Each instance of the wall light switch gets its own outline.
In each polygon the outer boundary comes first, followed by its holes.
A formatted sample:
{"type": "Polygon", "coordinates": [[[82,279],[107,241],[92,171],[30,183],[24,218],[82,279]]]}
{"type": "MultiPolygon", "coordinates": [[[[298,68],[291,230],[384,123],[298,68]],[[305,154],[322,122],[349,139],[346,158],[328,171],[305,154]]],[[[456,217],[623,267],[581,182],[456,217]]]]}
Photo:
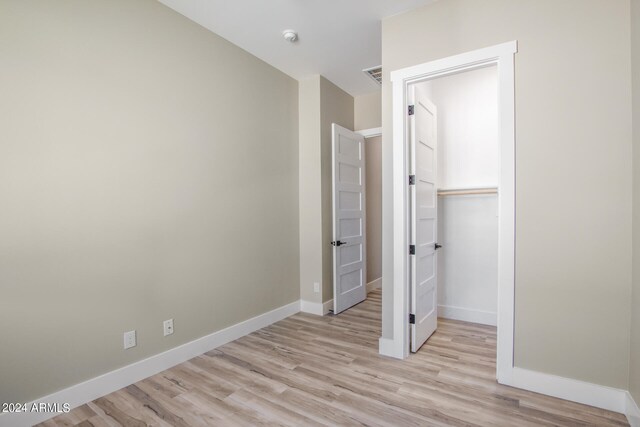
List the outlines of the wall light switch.
{"type": "Polygon", "coordinates": [[[132,347],[136,346],[136,332],[134,329],[133,331],[125,332],[124,335],[124,349],[128,349],[132,347]]]}
{"type": "Polygon", "coordinates": [[[315,293],[319,293],[320,291],[320,284],[318,282],[314,282],[314,291],[315,293]]]}
{"type": "Polygon", "coordinates": [[[166,336],[174,333],[173,319],[168,319],[163,322],[164,332],[164,336],[166,336]]]}

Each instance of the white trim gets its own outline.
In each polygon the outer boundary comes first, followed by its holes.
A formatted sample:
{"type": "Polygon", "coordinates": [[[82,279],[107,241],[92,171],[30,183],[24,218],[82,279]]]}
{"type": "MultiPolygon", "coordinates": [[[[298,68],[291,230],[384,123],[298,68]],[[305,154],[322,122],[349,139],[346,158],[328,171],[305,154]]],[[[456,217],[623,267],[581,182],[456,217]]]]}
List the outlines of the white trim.
{"type": "Polygon", "coordinates": [[[497,381],[504,381],[508,379],[514,364],[515,296],[515,215],[516,204],[515,195],[515,80],[514,56],[517,51],[517,42],[503,44],[501,56],[498,62],[498,72],[500,120],[500,175],[499,179],[498,208],[499,221],[498,228],[498,291],[497,348],[497,381]]]}
{"type": "Polygon", "coordinates": [[[472,69],[480,67],[484,67],[492,63],[496,63],[505,56],[511,56],[517,52],[517,41],[512,41],[451,56],[425,63],[390,72],[390,79],[392,83],[403,82],[414,82],[444,75],[455,74],[468,69],[472,69]]]}
{"type": "Polygon", "coordinates": [[[490,47],[484,48],[391,72],[392,90],[393,132],[393,200],[393,288],[392,339],[394,351],[387,349],[383,354],[396,354],[400,358],[407,358],[409,349],[408,299],[408,241],[407,128],[407,93],[409,85],[434,78],[470,70],[494,64],[498,66],[500,139],[499,225],[498,284],[498,307],[497,380],[502,383],[510,381],[513,367],[514,296],[515,282],[515,122],[514,55],[517,51],[517,42],[513,41],[490,47]]]}
{"type": "Polygon", "coordinates": [[[630,393],[627,390],[625,397],[625,414],[631,427],[640,427],[640,409],[630,393]]]}
{"type": "Polygon", "coordinates": [[[480,324],[484,325],[497,326],[497,313],[486,311],[461,307],[444,305],[438,305],[438,317],[480,324]]]}
{"type": "MultiPolygon", "coordinates": [[[[34,402],[59,403],[69,403],[72,409],[170,368],[190,359],[290,316],[300,311],[300,301],[296,301],[203,337],[134,363],[38,399],[28,404],[29,408],[34,402]]],[[[8,413],[0,414],[0,427],[30,426],[44,421],[59,414],[55,413],[28,412],[24,413],[8,413]]]]}
{"type": "Polygon", "coordinates": [[[563,399],[620,413],[625,413],[626,399],[627,391],[577,380],[515,367],[512,369],[510,381],[503,384],[563,399]]]}
{"type": "Polygon", "coordinates": [[[372,281],[367,284],[367,294],[377,289],[381,288],[382,283],[382,279],[381,277],[372,281]]]}
{"type": "Polygon", "coordinates": [[[320,316],[323,316],[329,313],[333,308],[333,299],[330,300],[323,303],[312,302],[303,300],[300,301],[300,311],[305,313],[312,314],[320,316]]]}
{"type": "Polygon", "coordinates": [[[379,354],[390,357],[397,358],[402,358],[402,355],[397,353],[398,352],[398,348],[393,340],[381,337],[379,340],[379,354]]]}
{"type": "Polygon", "coordinates": [[[361,135],[365,138],[365,139],[375,137],[382,136],[382,127],[377,127],[379,128],[373,128],[356,131],[354,132],[361,135]]]}
{"type": "Polygon", "coordinates": [[[323,303],[323,311],[322,315],[326,315],[330,313],[329,312],[333,310],[333,299],[332,299],[323,303]]]}
{"type": "Polygon", "coordinates": [[[313,302],[302,300],[300,302],[300,311],[304,313],[312,314],[322,316],[323,314],[323,304],[321,303],[313,302]]]}
{"type": "Polygon", "coordinates": [[[392,84],[393,147],[392,163],[393,195],[393,241],[393,266],[392,291],[393,295],[392,328],[392,338],[385,343],[387,348],[383,351],[381,339],[380,344],[380,353],[394,357],[403,358],[408,357],[409,347],[408,308],[409,303],[408,298],[408,257],[406,253],[409,242],[408,237],[408,187],[405,182],[408,172],[406,131],[407,125],[405,110],[407,103],[407,86],[404,81],[395,79],[392,84]]]}

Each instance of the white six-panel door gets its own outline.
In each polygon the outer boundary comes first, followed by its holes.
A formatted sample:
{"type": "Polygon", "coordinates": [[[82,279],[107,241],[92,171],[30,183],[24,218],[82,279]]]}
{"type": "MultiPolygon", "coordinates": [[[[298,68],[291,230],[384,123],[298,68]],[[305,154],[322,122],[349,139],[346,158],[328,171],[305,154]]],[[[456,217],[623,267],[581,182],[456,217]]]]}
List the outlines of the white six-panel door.
{"type": "Polygon", "coordinates": [[[437,114],[436,107],[414,85],[409,94],[412,111],[409,117],[410,145],[410,174],[415,177],[410,184],[410,240],[411,244],[410,267],[411,284],[410,288],[411,342],[411,351],[416,352],[436,330],[437,322],[437,189],[436,181],[437,175],[437,114]]]}
{"type": "Polygon", "coordinates": [[[334,314],[338,314],[348,308],[366,299],[366,249],[365,180],[364,137],[333,123],[332,128],[332,147],[333,183],[332,187],[333,215],[333,267],[334,314]]]}

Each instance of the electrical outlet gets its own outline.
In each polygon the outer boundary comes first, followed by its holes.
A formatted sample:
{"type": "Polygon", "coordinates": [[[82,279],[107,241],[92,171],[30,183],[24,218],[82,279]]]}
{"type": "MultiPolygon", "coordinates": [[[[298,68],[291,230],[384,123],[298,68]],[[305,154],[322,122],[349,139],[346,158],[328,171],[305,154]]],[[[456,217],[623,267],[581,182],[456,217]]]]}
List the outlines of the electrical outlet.
{"type": "Polygon", "coordinates": [[[166,336],[174,333],[173,319],[168,319],[163,322],[164,332],[164,336],[166,336]]]}
{"type": "Polygon", "coordinates": [[[314,282],[314,291],[315,293],[319,293],[320,291],[320,284],[318,282],[314,282]]]}
{"type": "Polygon", "coordinates": [[[133,331],[125,332],[124,335],[124,349],[128,349],[132,347],[136,346],[136,332],[134,329],[133,331]]]}

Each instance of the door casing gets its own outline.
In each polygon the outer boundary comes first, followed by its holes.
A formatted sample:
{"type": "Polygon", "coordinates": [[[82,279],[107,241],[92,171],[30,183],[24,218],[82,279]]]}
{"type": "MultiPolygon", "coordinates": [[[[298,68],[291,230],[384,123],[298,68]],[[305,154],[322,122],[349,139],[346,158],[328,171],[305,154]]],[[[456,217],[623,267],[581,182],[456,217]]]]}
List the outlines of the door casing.
{"type": "Polygon", "coordinates": [[[403,359],[409,356],[409,251],[408,123],[408,89],[409,85],[432,79],[496,64],[498,72],[498,91],[500,144],[499,210],[497,366],[497,381],[504,384],[510,384],[513,370],[514,338],[515,249],[515,117],[514,56],[517,51],[517,40],[398,70],[391,72],[393,120],[393,198],[384,201],[393,205],[393,277],[383,277],[383,287],[392,286],[393,311],[391,316],[382,320],[392,323],[393,337],[380,337],[379,350],[380,354],[403,359]]]}

